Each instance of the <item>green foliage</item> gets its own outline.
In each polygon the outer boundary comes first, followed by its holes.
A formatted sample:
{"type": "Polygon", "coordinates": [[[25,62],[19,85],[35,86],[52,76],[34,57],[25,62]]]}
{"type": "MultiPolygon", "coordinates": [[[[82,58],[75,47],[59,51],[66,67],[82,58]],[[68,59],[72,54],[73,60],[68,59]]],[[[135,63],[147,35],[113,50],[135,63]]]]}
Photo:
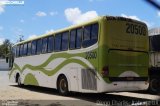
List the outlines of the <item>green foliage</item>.
{"type": "Polygon", "coordinates": [[[5,40],[3,43],[3,44],[0,45],[0,58],[2,58],[9,57],[11,53],[12,42],[11,44],[10,40],[6,39],[5,40]]]}

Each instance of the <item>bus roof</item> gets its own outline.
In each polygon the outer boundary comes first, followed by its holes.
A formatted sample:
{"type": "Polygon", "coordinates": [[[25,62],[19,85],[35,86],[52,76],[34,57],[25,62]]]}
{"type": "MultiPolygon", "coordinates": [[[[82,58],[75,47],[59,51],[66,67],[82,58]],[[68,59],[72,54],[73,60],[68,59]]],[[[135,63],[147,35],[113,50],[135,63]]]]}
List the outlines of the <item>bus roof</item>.
{"type": "Polygon", "coordinates": [[[103,18],[103,16],[98,16],[90,21],[84,22],[80,24],[74,25],[72,25],[68,27],[64,28],[51,32],[44,34],[34,38],[25,40],[17,43],[15,45],[21,44],[35,40],[46,37],[52,35],[66,31],[72,29],[80,27],[83,25],[84,25],[88,24],[93,23],[103,18]]]}
{"type": "MultiPolygon", "coordinates": [[[[46,37],[59,33],[72,29],[80,27],[83,25],[83,26],[89,24],[96,22],[107,17],[122,18],[132,20],[132,19],[127,18],[123,17],[115,16],[97,16],[97,17],[89,21],[81,23],[82,24],[72,25],[68,27],[64,28],[62,28],[62,29],[47,33],[48,34],[44,34],[40,36],[30,39],[25,40],[17,43],[15,45],[21,44],[35,40],[46,37]]],[[[135,20],[132,21],[135,21],[140,23],[144,23],[143,22],[135,20]]]]}

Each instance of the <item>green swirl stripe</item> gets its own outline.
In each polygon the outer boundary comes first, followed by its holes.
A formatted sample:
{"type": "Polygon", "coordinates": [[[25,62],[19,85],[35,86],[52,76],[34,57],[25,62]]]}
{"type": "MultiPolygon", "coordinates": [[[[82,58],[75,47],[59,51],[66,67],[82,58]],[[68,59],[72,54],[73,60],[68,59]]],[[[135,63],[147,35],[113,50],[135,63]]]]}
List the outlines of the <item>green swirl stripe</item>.
{"type": "Polygon", "coordinates": [[[43,64],[38,66],[34,66],[27,64],[21,69],[20,68],[17,64],[14,63],[15,68],[11,71],[10,76],[12,74],[14,70],[18,70],[20,73],[24,73],[22,72],[26,69],[29,69],[33,71],[40,71],[44,73],[45,75],[52,76],[53,75],[66,65],[70,63],[76,63],[81,65],[85,68],[86,68],[89,66],[82,61],[77,59],[70,59],[72,58],[68,59],[63,62],[55,68],[52,70],[47,70],[41,66],[44,65],[45,68],[45,65],[43,64]]]}
{"type": "Polygon", "coordinates": [[[37,80],[34,75],[33,75],[30,73],[26,75],[24,80],[24,84],[27,85],[34,85],[39,86],[39,84],[37,80]]]}

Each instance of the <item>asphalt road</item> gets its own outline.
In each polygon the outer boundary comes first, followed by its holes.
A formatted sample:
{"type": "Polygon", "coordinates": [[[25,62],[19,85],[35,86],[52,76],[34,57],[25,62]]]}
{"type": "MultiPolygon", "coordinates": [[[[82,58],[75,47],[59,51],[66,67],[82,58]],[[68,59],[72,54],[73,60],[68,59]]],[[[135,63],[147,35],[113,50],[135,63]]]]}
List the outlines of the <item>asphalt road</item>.
{"type": "Polygon", "coordinates": [[[90,94],[76,93],[72,93],[68,96],[67,97],[61,96],[58,93],[55,89],[44,88],[40,87],[30,86],[26,86],[21,88],[16,85],[18,84],[11,83],[9,82],[7,73],[9,72],[5,71],[0,71],[0,105],[6,106],[9,105],[21,105],[21,106],[25,105],[40,106],[38,105],[55,106],[101,106],[149,106],[153,105],[156,106],[160,105],[160,98],[159,94],[151,94],[147,92],[123,92],[115,93],[97,94],[90,94]]]}

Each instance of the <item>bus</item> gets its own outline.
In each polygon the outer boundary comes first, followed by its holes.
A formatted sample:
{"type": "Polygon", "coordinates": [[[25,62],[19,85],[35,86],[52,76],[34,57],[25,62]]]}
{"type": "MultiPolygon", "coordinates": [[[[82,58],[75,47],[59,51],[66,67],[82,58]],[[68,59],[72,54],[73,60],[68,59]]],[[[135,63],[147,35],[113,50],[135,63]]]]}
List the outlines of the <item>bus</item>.
{"type": "Polygon", "coordinates": [[[16,82],[19,86],[24,85],[29,85],[45,87],[57,89],[61,95],[66,95],[70,92],[93,93],[118,92],[119,91],[134,91],[145,90],[149,87],[148,79],[149,57],[149,47],[148,30],[146,24],[142,22],[127,18],[115,16],[100,16],[96,18],[87,22],[86,22],[46,34],[33,39],[23,41],[18,43],[13,46],[14,59],[11,71],[9,73],[9,78],[12,82],[16,82]]]}
{"type": "Polygon", "coordinates": [[[149,83],[149,88],[148,90],[152,93],[159,93],[160,91],[160,42],[159,44],[160,40],[160,28],[154,28],[149,30],[149,33],[150,37],[149,35],[150,50],[149,55],[150,53],[150,66],[149,73],[149,77],[150,81],[149,79],[150,85],[149,83]]]}

